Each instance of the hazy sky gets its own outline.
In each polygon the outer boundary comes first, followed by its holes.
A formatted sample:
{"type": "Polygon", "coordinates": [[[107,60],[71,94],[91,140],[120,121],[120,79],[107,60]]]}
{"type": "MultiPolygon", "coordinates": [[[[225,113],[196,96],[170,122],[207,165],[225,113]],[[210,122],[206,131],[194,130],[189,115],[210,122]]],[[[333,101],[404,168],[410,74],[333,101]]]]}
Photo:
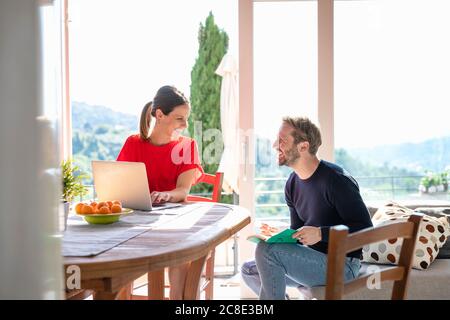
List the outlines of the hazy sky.
{"type": "MultiPolygon", "coordinates": [[[[449,117],[450,99],[450,64],[449,21],[450,0],[369,0],[365,1],[337,1],[335,5],[335,115],[336,145],[349,147],[418,141],[435,136],[450,135],[449,117]]],[[[71,0],[71,92],[73,100],[103,105],[124,112],[138,114],[145,103],[151,99],[158,88],[165,84],[174,84],[189,96],[190,74],[198,49],[197,35],[199,23],[204,21],[210,10],[214,13],[217,24],[230,35],[230,52],[237,56],[237,0],[71,0]]],[[[316,121],[317,89],[317,4],[313,1],[279,3],[255,3],[255,116],[256,130],[269,137],[275,135],[282,114],[307,115],[316,121]]]]}

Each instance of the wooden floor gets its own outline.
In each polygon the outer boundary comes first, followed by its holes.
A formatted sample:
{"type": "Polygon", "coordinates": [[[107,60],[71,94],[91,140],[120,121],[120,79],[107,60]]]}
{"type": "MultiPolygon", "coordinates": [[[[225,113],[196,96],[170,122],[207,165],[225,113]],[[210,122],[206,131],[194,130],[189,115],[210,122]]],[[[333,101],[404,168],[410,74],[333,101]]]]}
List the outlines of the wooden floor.
{"type": "MultiPolygon", "coordinates": [[[[215,279],[214,295],[214,299],[217,300],[239,300],[240,298],[240,286],[223,286],[220,282],[224,283],[223,279],[215,279]]],[[[143,287],[135,290],[134,293],[136,295],[145,295],[147,292],[147,287],[145,286],[143,287]]],[[[168,294],[168,292],[166,292],[166,297],[168,294]]],[[[204,299],[204,297],[201,298],[204,299]]]]}
{"type": "MultiPolygon", "coordinates": [[[[214,300],[240,300],[240,279],[239,275],[235,277],[231,276],[222,276],[214,278],[214,300]]],[[[145,283],[146,278],[139,278],[135,283],[135,288],[133,295],[147,295],[147,286],[145,283]],[[139,287],[139,282],[144,283],[139,287]]],[[[165,295],[168,296],[168,290],[167,288],[165,295]]],[[[203,295],[200,299],[204,299],[203,295]]]]}
{"type": "MultiPolygon", "coordinates": [[[[241,290],[242,280],[239,274],[234,276],[229,274],[229,268],[224,268],[224,274],[220,274],[220,269],[219,272],[219,276],[215,277],[214,282],[214,300],[241,300],[241,290]]],[[[135,281],[135,289],[133,293],[135,295],[140,295],[144,296],[147,295],[146,275],[135,281]]],[[[299,299],[298,291],[292,288],[288,288],[288,293],[291,299],[299,299]]],[[[91,301],[92,297],[91,296],[86,299],[91,301]]],[[[167,288],[165,295],[168,296],[168,290],[167,288]]],[[[203,295],[200,299],[204,299],[203,295]]]]}
{"type": "MultiPolygon", "coordinates": [[[[241,300],[241,284],[236,284],[235,280],[231,277],[225,278],[221,277],[219,278],[215,278],[214,283],[214,300],[241,300]]],[[[147,287],[148,286],[144,285],[134,290],[134,295],[147,295],[147,287]]],[[[288,293],[292,300],[299,300],[298,293],[295,289],[289,288],[288,287],[288,293]]],[[[87,300],[92,300],[92,295],[86,299],[87,300]]],[[[253,300],[257,298],[255,298],[245,299],[248,300],[253,300]]],[[[168,296],[168,292],[166,292],[166,296],[168,296]]],[[[204,297],[201,298],[204,299],[204,297]]]]}

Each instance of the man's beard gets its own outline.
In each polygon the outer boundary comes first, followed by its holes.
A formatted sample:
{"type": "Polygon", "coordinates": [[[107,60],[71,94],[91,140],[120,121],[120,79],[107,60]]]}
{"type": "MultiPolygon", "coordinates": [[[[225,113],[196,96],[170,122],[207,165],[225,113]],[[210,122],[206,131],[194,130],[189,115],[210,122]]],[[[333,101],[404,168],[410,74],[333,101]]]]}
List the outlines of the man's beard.
{"type": "Polygon", "coordinates": [[[288,150],[287,150],[285,154],[281,160],[279,157],[278,162],[279,166],[283,166],[285,165],[290,167],[291,166],[297,162],[300,158],[300,154],[297,149],[296,146],[295,146],[288,150]]]}

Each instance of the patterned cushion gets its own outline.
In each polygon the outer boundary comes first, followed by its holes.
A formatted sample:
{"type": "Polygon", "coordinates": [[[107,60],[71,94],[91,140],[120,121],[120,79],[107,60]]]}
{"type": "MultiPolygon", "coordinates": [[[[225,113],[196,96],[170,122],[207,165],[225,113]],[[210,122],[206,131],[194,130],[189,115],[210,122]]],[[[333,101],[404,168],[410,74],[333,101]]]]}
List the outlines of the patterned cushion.
{"type": "MultiPolygon", "coordinates": [[[[423,270],[427,269],[437,256],[440,248],[444,245],[450,235],[450,227],[449,223],[445,217],[439,218],[425,215],[420,225],[418,238],[415,250],[412,267],[418,269],[423,270]]],[[[387,264],[397,264],[399,259],[400,251],[403,239],[391,239],[376,243],[363,247],[363,261],[370,263],[387,264]]],[[[407,221],[410,216],[414,211],[410,209],[393,202],[390,202],[383,207],[379,208],[372,218],[374,226],[381,226],[397,222],[402,222],[407,221]]]]}
{"type": "MultiPolygon", "coordinates": [[[[450,207],[432,207],[434,208],[426,207],[419,207],[413,210],[417,212],[418,212],[438,218],[445,217],[450,224],[450,207]]],[[[436,259],[450,259],[450,237],[448,237],[447,240],[443,246],[439,249],[439,253],[436,259]]]]}

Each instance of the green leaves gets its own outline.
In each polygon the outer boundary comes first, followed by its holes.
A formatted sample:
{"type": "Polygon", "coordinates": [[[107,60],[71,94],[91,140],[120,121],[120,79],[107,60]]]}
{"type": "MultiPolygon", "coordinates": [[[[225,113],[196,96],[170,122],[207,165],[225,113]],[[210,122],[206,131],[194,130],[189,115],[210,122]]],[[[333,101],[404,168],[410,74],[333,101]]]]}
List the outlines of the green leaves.
{"type": "MultiPolygon", "coordinates": [[[[192,138],[198,138],[194,136],[194,122],[201,122],[203,132],[209,129],[221,129],[220,116],[220,104],[221,78],[215,72],[228,48],[228,35],[215,24],[213,14],[210,12],[204,23],[200,24],[198,36],[199,45],[198,56],[191,72],[190,100],[192,109],[189,121],[189,133],[192,138]]],[[[218,168],[218,163],[208,164],[204,162],[202,165],[206,173],[214,174],[218,168]]],[[[212,190],[202,185],[196,185],[191,192],[207,192],[212,190]]],[[[197,141],[200,147],[202,141],[197,141]]],[[[211,141],[203,141],[207,144],[211,141]]],[[[203,154],[203,150],[198,151],[203,154]]]]}
{"type": "Polygon", "coordinates": [[[68,160],[61,163],[63,190],[62,197],[63,201],[72,202],[75,196],[82,196],[86,195],[88,191],[86,187],[83,185],[82,180],[88,176],[80,172],[78,166],[73,166],[72,160],[68,160]]]}
{"type": "Polygon", "coordinates": [[[448,172],[445,171],[441,173],[434,173],[430,171],[427,171],[425,176],[421,179],[420,184],[426,188],[428,188],[432,186],[447,185],[448,185],[448,172]]]}
{"type": "MultiPolygon", "coordinates": [[[[189,133],[193,138],[194,121],[202,121],[203,131],[210,129],[220,129],[220,100],[221,78],[215,72],[228,48],[228,35],[215,24],[213,15],[211,11],[204,24],[200,24],[199,33],[199,45],[198,56],[191,72],[191,85],[190,100],[192,108],[189,124],[189,133]]],[[[210,173],[216,173],[211,171],[207,171],[210,173]]]]}

